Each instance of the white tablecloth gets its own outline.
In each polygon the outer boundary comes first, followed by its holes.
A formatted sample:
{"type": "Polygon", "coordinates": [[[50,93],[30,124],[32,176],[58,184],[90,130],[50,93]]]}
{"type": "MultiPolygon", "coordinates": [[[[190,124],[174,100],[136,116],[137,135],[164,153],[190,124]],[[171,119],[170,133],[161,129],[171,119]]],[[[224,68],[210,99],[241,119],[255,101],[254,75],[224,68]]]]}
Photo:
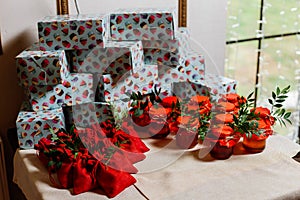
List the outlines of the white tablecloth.
{"type": "MultiPolygon", "coordinates": [[[[270,136],[267,142],[267,147],[264,152],[257,154],[245,154],[239,143],[234,155],[226,160],[213,160],[209,155],[199,160],[197,151],[180,152],[171,145],[166,145],[168,141],[149,140],[145,142],[151,147],[151,151],[146,154],[148,158],[136,165],[140,170],[141,173],[134,175],[137,180],[136,186],[142,193],[150,199],[242,199],[300,199],[300,164],[291,158],[300,150],[300,146],[280,135],[270,136]]],[[[34,150],[20,150],[16,152],[14,160],[14,182],[16,182],[29,200],[48,199],[106,199],[105,196],[90,192],[75,196],[72,196],[68,190],[55,189],[50,183],[47,172],[36,157],[34,150]]],[[[135,187],[129,187],[115,199],[145,199],[135,187]]]]}

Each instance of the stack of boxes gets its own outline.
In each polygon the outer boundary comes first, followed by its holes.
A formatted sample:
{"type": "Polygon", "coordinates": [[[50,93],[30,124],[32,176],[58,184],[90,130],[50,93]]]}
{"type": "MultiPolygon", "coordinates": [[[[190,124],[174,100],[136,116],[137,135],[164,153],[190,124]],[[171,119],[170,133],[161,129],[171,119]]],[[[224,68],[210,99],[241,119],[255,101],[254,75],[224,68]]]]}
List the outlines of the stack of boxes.
{"type": "Polygon", "coordinates": [[[150,92],[155,86],[162,89],[162,97],[175,94],[182,97],[186,97],[198,93],[203,94],[209,92],[217,99],[218,95],[235,92],[236,81],[218,76],[205,74],[205,59],[201,54],[192,50],[189,45],[189,34],[187,28],[177,28],[175,10],[161,10],[121,10],[105,15],[92,15],[64,16],[48,17],[38,23],[39,43],[33,45],[18,55],[16,59],[19,82],[23,88],[28,98],[22,107],[16,121],[20,147],[25,149],[32,148],[40,138],[56,132],[62,128],[66,129],[70,124],[74,124],[78,127],[87,127],[94,123],[98,123],[109,118],[122,118],[130,106],[123,100],[128,98],[127,93],[139,91],[144,94],[150,92]]]}

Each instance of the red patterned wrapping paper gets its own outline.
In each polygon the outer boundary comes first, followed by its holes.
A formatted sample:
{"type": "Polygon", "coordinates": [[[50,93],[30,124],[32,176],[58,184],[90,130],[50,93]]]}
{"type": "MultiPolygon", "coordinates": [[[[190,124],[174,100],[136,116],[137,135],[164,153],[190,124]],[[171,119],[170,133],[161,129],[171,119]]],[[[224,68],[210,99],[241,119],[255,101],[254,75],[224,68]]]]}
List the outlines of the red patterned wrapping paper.
{"type": "Polygon", "coordinates": [[[70,76],[60,84],[53,86],[32,86],[28,88],[28,94],[33,110],[37,111],[42,110],[46,110],[60,108],[63,104],[70,105],[68,106],[84,103],[93,102],[95,97],[94,98],[93,83],[93,78],[92,74],[70,74],[70,76]]]}
{"type": "Polygon", "coordinates": [[[52,51],[39,51],[39,45],[33,44],[32,46],[26,49],[18,55],[16,57],[17,74],[19,83],[21,86],[28,87],[32,85],[56,85],[62,82],[62,79],[65,79],[69,74],[69,69],[67,59],[65,53],[66,52],[62,50],[52,51]]]}
{"type": "Polygon", "coordinates": [[[25,149],[32,149],[37,142],[42,138],[52,134],[51,129],[55,133],[59,131],[60,129],[65,128],[64,116],[61,108],[56,109],[41,111],[28,111],[22,110],[20,111],[16,120],[16,124],[19,144],[20,148],[25,149]]]}
{"type": "Polygon", "coordinates": [[[163,40],[174,39],[176,38],[175,33],[177,26],[176,18],[174,9],[136,9],[132,10],[128,9],[120,9],[109,14],[109,18],[110,16],[109,23],[110,30],[109,38],[113,40],[163,40]]]}
{"type": "Polygon", "coordinates": [[[63,49],[61,50],[84,49],[90,49],[94,47],[99,45],[103,45],[103,41],[105,37],[106,31],[106,25],[105,16],[97,14],[98,15],[68,15],[48,16],[41,20],[37,23],[39,40],[41,50],[56,50],[63,49]]]}

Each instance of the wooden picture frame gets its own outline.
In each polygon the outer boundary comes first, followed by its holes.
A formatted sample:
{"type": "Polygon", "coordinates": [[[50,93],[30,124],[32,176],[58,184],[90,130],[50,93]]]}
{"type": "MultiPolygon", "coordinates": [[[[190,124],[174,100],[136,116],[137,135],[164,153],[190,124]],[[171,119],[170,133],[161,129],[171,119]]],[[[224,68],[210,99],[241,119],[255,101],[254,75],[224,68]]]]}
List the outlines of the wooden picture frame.
{"type": "MultiPolygon", "coordinates": [[[[186,27],[187,25],[187,0],[178,0],[178,26],[181,27],[186,27]]],[[[62,15],[69,14],[68,1],[69,0],[56,0],[57,11],[57,15],[62,15]]]]}
{"type": "MultiPolygon", "coordinates": [[[[178,0],[178,26],[181,27],[186,27],[187,25],[187,0],[178,0]]],[[[69,14],[69,6],[68,0],[56,0],[56,11],[57,15],[65,15],[69,14]]]]}
{"type": "Polygon", "coordinates": [[[187,27],[187,0],[179,0],[178,7],[178,26],[181,27],[187,27]]]}
{"type": "Polygon", "coordinates": [[[56,0],[57,14],[58,15],[68,15],[69,13],[69,9],[68,0],[56,0]]]}

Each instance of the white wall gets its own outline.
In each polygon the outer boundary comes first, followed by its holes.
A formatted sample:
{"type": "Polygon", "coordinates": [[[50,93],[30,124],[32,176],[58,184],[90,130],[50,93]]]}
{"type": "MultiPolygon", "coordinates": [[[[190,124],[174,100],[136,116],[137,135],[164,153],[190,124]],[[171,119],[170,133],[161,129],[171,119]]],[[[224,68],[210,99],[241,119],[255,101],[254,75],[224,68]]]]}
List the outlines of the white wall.
{"type": "Polygon", "coordinates": [[[226,26],[227,4],[227,0],[211,0],[207,1],[201,0],[188,0],[188,26],[191,30],[191,36],[194,41],[195,49],[203,53],[206,59],[206,68],[208,72],[213,73],[224,74],[225,49],[226,33],[226,26]]]}
{"type": "MultiPolygon", "coordinates": [[[[0,130],[4,130],[15,125],[15,120],[23,97],[21,88],[17,84],[16,71],[14,57],[25,48],[37,40],[37,31],[36,22],[40,19],[47,15],[56,15],[56,0],[27,0],[23,1],[17,0],[0,0],[0,26],[2,43],[3,47],[4,55],[0,56],[0,90],[1,94],[0,103],[0,130]]],[[[219,73],[223,73],[224,58],[225,52],[225,38],[226,0],[211,0],[207,1],[201,0],[188,0],[188,26],[191,31],[191,35],[194,40],[198,44],[196,48],[202,51],[206,57],[206,64],[208,72],[215,72],[217,68],[219,73]]],[[[117,8],[138,7],[156,7],[177,6],[177,0],[105,0],[77,0],[79,4],[81,13],[97,13],[95,12],[105,13],[117,8]]],[[[76,14],[73,0],[69,0],[70,6],[70,14],[76,14]]]]}

